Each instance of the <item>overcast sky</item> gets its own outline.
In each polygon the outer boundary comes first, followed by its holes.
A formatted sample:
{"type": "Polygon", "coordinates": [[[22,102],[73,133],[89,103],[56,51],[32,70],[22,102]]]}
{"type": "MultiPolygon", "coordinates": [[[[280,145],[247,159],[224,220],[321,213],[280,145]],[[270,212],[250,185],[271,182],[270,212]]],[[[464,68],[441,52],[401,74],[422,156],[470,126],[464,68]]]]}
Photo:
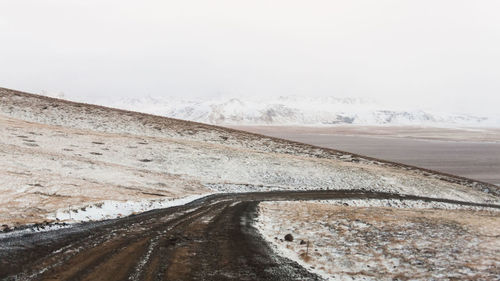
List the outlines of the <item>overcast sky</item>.
{"type": "Polygon", "coordinates": [[[63,92],[72,98],[159,96],[179,96],[198,97],[218,95],[235,96],[251,95],[264,96],[292,95],[369,97],[384,100],[393,100],[427,106],[446,102],[454,111],[495,112],[500,103],[500,1],[421,0],[381,0],[307,1],[281,0],[223,1],[219,0],[145,1],[48,0],[14,1],[0,0],[0,86],[33,92],[63,92]]]}

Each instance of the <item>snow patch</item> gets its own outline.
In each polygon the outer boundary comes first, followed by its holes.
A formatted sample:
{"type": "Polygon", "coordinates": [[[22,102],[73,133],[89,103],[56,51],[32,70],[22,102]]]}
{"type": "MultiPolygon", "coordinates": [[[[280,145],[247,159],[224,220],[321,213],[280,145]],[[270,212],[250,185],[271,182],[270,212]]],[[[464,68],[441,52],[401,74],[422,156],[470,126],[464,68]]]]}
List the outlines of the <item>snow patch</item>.
{"type": "Polygon", "coordinates": [[[458,209],[469,210],[485,210],[489,211],[500,212],[500,209],[475,206],[460,205],[451,203],[437,202],[428,202],[420,200],[389,199],[334,199],[330,200],[317,200],[309,203],[325,204],[329,204],[337,206],[369,207],[390,207],[394,208],[415,209],[428,209],[430,208],[435,209],[454,210],[458,209]]]}
{"type": "Polygon", "coordinates": [[[53,220],[69,222],[81,222],[114,219],[152,210],[173,207],[183,205],[212,194],[214,193],[207,193],[209,194],[194,195],[176,199],[143,200],[137,201],[126,201],[124,202],[109,200],[78,208],[59,209],[59,210],[46,218],[53,220]]]}
{"type": "Polygon", "coordinates": [[[1,233],[0,231],[0,239],[5,239],[5,238],[21,236],[27,234],[45,232],[49,231],[58,230],[71,227],[71,224],[63,223],[61,224],[38,224],[27,227],[23,229],[12,231],[1,233]]]}

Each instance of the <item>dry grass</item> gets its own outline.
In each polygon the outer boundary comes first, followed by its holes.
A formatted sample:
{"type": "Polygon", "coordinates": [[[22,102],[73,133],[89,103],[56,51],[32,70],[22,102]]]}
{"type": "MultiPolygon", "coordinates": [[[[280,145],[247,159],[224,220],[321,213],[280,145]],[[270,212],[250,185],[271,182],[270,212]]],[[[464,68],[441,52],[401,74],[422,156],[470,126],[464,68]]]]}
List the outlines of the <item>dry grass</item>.
{"type": "Polygon", "coordinates": [[[47,98],[0,88],[0,224],[19,224],[41,222],[51,213],[61,208],[79,208],[105,200],[132,200],[164,197],[169,198],[208,192],[208,188],[223,192],[311,189],[361,189],[418,195],[487,203],[500,202],[499,196],[483,191],[491,186],[470,180],[433,173],[395,164],[316,147],[213,126],[138,113],[47,98]]]}
{"type": "Polygon", "coordinates": [[[498,212],[462,210],[418,209],[400,209],[384,207],[353,207],[309,202],[283,202],[281,203],[262,203],[260,207],[261,215],[259,219],[260,227],[268,238],[281,237],[287,233],[292,233],[298,241],[302,239],[312,241],[312,252],[307,260],[303,259],[305,247],[296,242],[288,243],[270,239],[279,247],[285,247],[305,262],[334,278],[344,278],[348,276],[390,280],[394,278],[400,280],[417,279],[421,280],[436,279],[474,279],[493,280],[500,275],[500,219],[498,212]]]}
{"type": "Polygon", "coordinates": [[[128,144],[144,141],[144,137],[120,135],[39,124],[7,118],[0,115],[0,189],[2,193],[0,197],[0,225],[13,226],[46,221],[48,215],[60,209],[79,209],[90,204],[110,200],[118,201],[174,198],[209,192],[199,181],[163,172],[162,166],[152,163],[146,166],[140,160],[143,155],[150,155],[152,151],[161,152],[162,140],[147,138],[151,143],[136,149],[127,148],[128,144]],[[38,147],[26,147],[22,144],[28,139],[38,147]]]}

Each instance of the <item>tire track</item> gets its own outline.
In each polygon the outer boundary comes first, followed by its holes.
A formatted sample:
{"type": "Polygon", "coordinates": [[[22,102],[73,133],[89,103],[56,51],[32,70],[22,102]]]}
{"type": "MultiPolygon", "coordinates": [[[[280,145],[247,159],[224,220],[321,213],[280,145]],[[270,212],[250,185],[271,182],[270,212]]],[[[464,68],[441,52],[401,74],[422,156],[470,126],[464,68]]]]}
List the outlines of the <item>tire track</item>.
{"type": "Polygon", "coordinates": [[[319,280],[319,277],[309,272],[291,260],[276,255],[253,226],[257,206],[260,201],[348,199],[385,199],[418,200],[456,204],[462,206],[490,207],[500,209],[497,205],[455,201],[451,200],[382,193],[345,190],[331,191],[275,192],[213,195],[182,206],[152,211],[130,217],[102,222],[81,224],[69,229],[0,239],[0,245],[9,245],[1,248],[0,279],[5,280],[236,280],[319,280]]]}

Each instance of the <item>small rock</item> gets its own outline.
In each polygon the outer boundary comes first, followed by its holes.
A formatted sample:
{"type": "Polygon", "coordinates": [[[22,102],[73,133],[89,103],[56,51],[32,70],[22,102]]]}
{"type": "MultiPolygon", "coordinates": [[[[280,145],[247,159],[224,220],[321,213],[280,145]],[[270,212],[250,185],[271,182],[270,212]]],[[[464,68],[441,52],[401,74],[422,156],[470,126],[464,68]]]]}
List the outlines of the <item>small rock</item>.
{"type": "Polygon", "coordinates": [[[307,243],[306,241],[302,240],[300,241],[300,245],[303,245],[307,243]]]}
{"type": "Polygon", "coordinates": [[[292,242],[294,238],[293,238],[292,234],[288,233],[290,234],[286,234],[284,237],[285,241],[292,242]]]}

